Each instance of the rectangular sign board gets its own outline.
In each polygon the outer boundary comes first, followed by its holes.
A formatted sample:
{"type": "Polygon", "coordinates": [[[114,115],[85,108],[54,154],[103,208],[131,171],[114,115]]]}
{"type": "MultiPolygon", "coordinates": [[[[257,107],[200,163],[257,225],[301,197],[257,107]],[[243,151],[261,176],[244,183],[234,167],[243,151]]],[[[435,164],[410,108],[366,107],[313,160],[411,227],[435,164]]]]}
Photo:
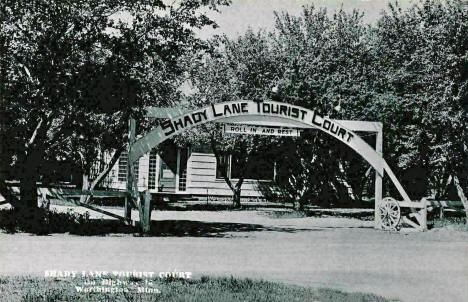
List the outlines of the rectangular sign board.
{"type": "Polygon", "coordinates": [[[268,135],[283,136],[300,137],[300,130],[294,128],[274,127],[270,127],[254,125],[235,124],[226,123],[224,126],[224,133],[246,134],[257,135],[268,135]]]}

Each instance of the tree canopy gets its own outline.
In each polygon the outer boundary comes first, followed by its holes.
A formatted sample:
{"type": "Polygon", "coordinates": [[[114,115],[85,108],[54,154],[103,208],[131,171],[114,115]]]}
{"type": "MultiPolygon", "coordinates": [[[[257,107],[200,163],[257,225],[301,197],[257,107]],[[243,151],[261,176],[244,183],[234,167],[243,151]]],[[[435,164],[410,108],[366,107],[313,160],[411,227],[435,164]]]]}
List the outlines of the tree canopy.
{"type": "MultiPolygon", "coordinates": [[[[197,38],[193,30],[215,24],[201,7],[213,9],[228,2],[220,0],[187,0],[168,5],[161,1],[82,0],[71,2],[47,0],[21,1],[5,0],[0,5],[1,141],[0,164],[0,194],[5,194],[4,180],[17,178],[21,181],[23,199],[34,201],[35,183],[46,164],[44,159],[54,161],[65,159],[80,163],[79,168],[85,174],[100,151],[119,151],[126,141],[127,121],[130,115],[146,126],[142,113],[144,106],[172,106],[183,99],[193,108],[235,99],[276,100],[316,110],[331,118],[379,121],[384,124],[384,156],[414,199],[433,194],[440,198],[449,196],[453,182],[461,192],[468,187],[468,141],[467,124],[468,96],[467,5],[462,1],[422,1],[403,11],[397,4],[390,5],[375,24],[364,24],[362,12],[338,10],[331,15],[324,9],[306,5],[299,17],[278,11],[274,30],[255,32],[250,30],[236,38],[218,37],[205,42],[197,38]],[[180,87],[189,80],[195,91],[187,97],[182,96],[180,87]]],[[[209,124],[178,138],[179,142],[194,144],[201,142],[212,145],[219,162],[225,153],[244,155],[244,161],[236,164],[247,167],[250,154],[266,148],[277,151],[275,161],[282,166],[277,183],[286,195],[302,204],[325,199],[329,202],[360,201],[373,186],[367,164],[347,147],[321,133],[308,130],[300,139],[231,135],[223,135],[216,124],[209,124]],[[295,148],[284,148],[292,143],[295,148]]],[[[234,194],[239,197],[243,179],[235,184],[225,177],[234,194]]],[[[394,189],[386,182],[387,194],[394,194],[394,189]]],[[[374,145],[374,137],[363,138],[374,145]]]]}
{"type": "MultiPolygon", "coordinates": [[[[306,5],[299,17],[283,12],[276,13],[276,25],[273,31],[248,32],[236,39],[221,38],[215,53],[196,62],[192,79],[196,92],[190,103],[195,106],[236,99],[277,100],[317,110],[330,118],[375,121],[384,123],[384,157],[395,170],[413,199],[434,194],[446,197],[452,176],[458,175],[462,180],[463,188],[467,188],[467,55],[467,9],[462,1],[424,1],[404,10],[394,3],[383,13],[376,24],[364,24],[362,12],[357,11],[347,12],[340,10],[331,15],[324,9],[306,5]]],[[[309,132],[297,140],[286,138],[267,141],[278,150],[278,163],[285,162],[282,172],[284,191],[296,200],[359,201],[373,186],[367,164],[349,149],[331,138],[317,132],[309,132]],[[296,148],[283,148],[292,143],[296,148]]],[[[395,193],[393,187],[387,182],[387,194],[395,193]]],[[[371,144],[375,144],[375,137],[363,137],[371,144]]],[[[237,142],[230,137],[225,136],[227,142],[237,142]]],[[[218,134],[218,141],[222,144],[223,140],[218,134]]],[[[245,143],[247,138],[237,136],[245,143]]]]}
{"type": "Polygon", "coordinates": [[[44,157],[54,160],[64,159],[81,163],[79,168],[86,174],[99,152],[124,148],[128,118],[132,116],[141,120],[143,107],[150,105],[169,105],[178,101],[178,88],[184,80],[185,64],[181,57],[206,48],[206,44],[195,36],[194,29],[215,25],[200,8],[205,7],[212,9],[229,3],[225,0],[205,1],[186,0],[168,5],[161,1],[118,1],[110,0],[72,1],[6,1],[0,3],[1,91],[1,127],[2,143],[0,169],[2,187],[1,194],[6,195],[4,179],[20,179],[22,204],[35,205],[36,184],[44,157]]]}

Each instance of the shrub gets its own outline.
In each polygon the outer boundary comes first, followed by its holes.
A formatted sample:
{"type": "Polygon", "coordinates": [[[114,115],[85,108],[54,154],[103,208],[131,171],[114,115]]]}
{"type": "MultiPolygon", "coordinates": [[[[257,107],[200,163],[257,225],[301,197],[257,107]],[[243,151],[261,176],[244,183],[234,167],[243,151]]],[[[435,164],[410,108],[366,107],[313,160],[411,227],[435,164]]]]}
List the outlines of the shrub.
{"type": "Polygon", "coordinates": [[[76,213],[70,209],[66,212],[49,211],[44,209],[38,208],[26,213],[18,211],[14,209],[8,209],[0,210],[0,229],[8,233],[23,232],[32,233],[38,235],[44,235],[52,233],[67,233],[79,235],[104,235],[110,233],[133,233],[134,229],[118,220],[91,219],[88,212],[82,214],[76,213]]]}

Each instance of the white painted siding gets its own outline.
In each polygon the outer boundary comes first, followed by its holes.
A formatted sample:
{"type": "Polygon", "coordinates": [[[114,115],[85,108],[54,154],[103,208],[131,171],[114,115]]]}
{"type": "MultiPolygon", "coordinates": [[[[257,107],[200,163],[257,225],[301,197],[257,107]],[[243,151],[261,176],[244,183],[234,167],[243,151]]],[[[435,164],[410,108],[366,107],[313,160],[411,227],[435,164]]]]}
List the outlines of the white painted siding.
{"type": "MultiPolygon", "coordinates": [[[[216,159],[214,154],[194,152],[190,154],[187,165],[187,188],[184,193],[197,195],[222,196],[232,196],[232,192],[224,180],[216,178],[216,159]]],[[[139,161],[139,172],[138,187],[140,191],[148,189],[149,165],[149,154],[145,154],[139,161]]],[[[244,180],[241,193],[242,197],[262,197],[261,193],[257,189],[257,180],[244,180]]],[[[125,190],[127,184],[123,181],[118,181],[118,161],[110,173],[111,180],[110,185],[112,188],[125,190]]],[[[232,180],[234,185],[238,180],[232,180]]]]}
{"type": "MultiPolygon", "coordinates": [[[[142,191],[146,190],[148,186],[149,164],[149,154],[146,154],[139,159],[138,190],[142,191]]],[[[111,178],[110,187],[115,189],[124,190],[126,189],[126,181],[118,181],[118,171],[119,169],[118,164],[118,160],[112,169],[109,174],[111,178]]]]}
{"type": "MultiPolygon", "coordinates": [[[[193,152],[190,156],[188,163],[188,173],[187,192],[192,194],[203,195],[210,195],[231,196],[232,192],[231,190],[223,179],[216,179],[216,159],[214,154],[193,152]]],[[[262,197],[261,193],[257,189],[257,180],[244,180],[241,195],[247,197],[262,197]]],[[[232,180],[234,185],[237,180],[232,180]]]]}

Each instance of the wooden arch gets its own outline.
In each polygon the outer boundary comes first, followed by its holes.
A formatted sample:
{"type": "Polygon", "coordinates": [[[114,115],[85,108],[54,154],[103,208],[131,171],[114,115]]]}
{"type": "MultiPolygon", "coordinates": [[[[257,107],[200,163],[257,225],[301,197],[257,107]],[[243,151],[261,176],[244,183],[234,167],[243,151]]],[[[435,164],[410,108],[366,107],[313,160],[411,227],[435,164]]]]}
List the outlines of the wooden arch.
{"type": "Polygon", "coordinates": [[[166,140],[192,127],[209,122],[237,122],[267,125],[272,125],[302,128],[314,128],[324,132],[343,142],[359,154],[376,170],[381,178],[386,171],[405,202],[412,204],[411,200],[382,156],[354,132],[346,127],[342,121],[334,120],[324,116],[313,110],[280,102],[266,101],[239,100],[235,101],[212,104],[203,108],[184,113],[174,117],[169,114],[168,119],[129,146],[129,163],[132,163],[166,140]]]}

